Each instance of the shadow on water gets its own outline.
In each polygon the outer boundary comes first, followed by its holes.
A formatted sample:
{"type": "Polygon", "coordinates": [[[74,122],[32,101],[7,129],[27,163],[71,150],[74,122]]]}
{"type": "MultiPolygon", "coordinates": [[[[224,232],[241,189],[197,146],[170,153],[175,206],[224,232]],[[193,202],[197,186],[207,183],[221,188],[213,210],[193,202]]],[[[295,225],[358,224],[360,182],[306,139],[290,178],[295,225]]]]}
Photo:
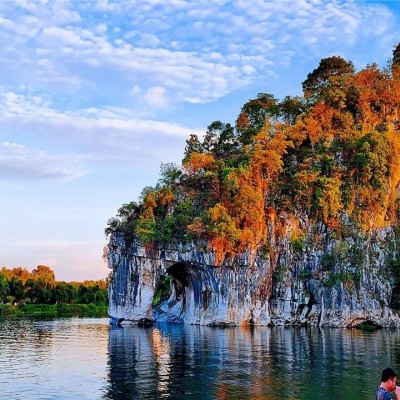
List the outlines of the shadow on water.
{"type": "Polygon", "coordinates": [[[109,336],[109,358],[107,387],[103,399],[121,400],[126,399],[266,399],[273,400],[282,398],[316,400],[327,399],[371,399],[378,384],[381,370],[384,366],[391,365],[400,371],[400,332],[387,330],[372,332],[339,329],[275,328],[258,327],[250,328],[230,328],[224,329],[176,324],[158,324],[151,328],[144,329],[136,326],[110,327],[109,336]]]}

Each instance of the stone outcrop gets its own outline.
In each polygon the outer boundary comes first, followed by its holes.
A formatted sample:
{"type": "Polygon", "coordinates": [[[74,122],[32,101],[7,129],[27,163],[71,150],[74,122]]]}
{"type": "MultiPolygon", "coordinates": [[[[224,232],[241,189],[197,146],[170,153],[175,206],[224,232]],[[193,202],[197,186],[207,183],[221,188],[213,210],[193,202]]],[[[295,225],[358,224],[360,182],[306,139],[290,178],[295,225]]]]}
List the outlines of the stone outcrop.
{"type": "Polygon", "coordinates": [[[259,250],[253,254],[247,252],[225,261],[222,266],[215,266],[213,252],[203,243],[161,243],[148,247],[143,247],[136,238],[116,233],[110,236],[108,259],[112,273],[109,288],[109,313],[113,322],[164,321],[184,322],[191,324],[227,326],[248,324],[263,325],[299,325],[352,327],[367,321],[378,326],[391,327],[400,326],[399,319],[390,308],[393,283],[387,261],[395,255],[394,234],[391,228],[384,229],[363,238],[349,233],[348,237],[340,239],[334,237],[322,223],[307,227],[305,236],[299,242],[290,237],[290,229],[267,249],[259,250]],[[166,275],[170,280],[170,291],[160,293],[160,284],[166,275]]]}

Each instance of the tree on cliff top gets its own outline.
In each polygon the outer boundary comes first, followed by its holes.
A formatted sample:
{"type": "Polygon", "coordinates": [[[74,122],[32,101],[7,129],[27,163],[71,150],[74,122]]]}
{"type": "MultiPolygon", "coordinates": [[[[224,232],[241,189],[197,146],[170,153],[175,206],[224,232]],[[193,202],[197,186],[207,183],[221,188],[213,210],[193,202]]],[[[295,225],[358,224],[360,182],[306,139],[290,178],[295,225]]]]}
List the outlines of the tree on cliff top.
{"type": "Polygon", "coordinates": [[[354,75],[355,71],[352,62],[349,62],[338,56],[332,56],[332,57],[321,59],[319,66],[307,75],[307,79],[302,84],[305,98],[310,100],[315,101],[327,94],[327,93],[332,87],[341,88],[346,88],[346,78],[354,75]]]}
{"type": "Polygon", "coordinates": [[[366,232],[392,224],[397,224],[399,212],[400,152],[400,80],[397,75],[371,64],[357,73],[352,63],[340,57],[323,58],[318,67],[311,72],[303,83],[304,97],[285,97],[281,102],[269,93],[262,93],[244,104],[234,126],[216,120],[209,126],[203,140],[192,134],[187,143],[182,166],[173,168],[154,188],[149,188],[139,204],[132,208],[133,212],[126,219],[121,213],[109,222],[107,233],[122,231],[137,235],[146,243],[156,240],[184,240],[201,239],[207,241],[215,252],[220,263],[228,255],[262,246],[268,248],[271,235],[283,235],[283,229],[277,216],[283,215],[296,223],[306,216],[310,220],[322,222],[340,235],[343,221],[351,222],[356,229],[366,232]]]}

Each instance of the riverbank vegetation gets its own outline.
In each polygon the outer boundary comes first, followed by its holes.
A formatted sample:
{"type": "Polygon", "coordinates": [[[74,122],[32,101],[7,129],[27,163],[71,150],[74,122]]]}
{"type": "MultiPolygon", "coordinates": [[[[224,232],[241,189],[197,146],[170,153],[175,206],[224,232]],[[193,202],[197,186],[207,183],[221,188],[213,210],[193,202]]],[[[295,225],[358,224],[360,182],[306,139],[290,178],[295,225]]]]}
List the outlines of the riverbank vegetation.
{"type": "Polygon", "coordinates": [[[4,267],[0,270],[0,315],[87,315],[106,316],[108,304],[107,281],[103,280],[78,282],[73,282],[57,281],[54,273],[48,266],[40,265],[30,272],[25,268],[18,267],[11,269],[4,267]]]}
{"type": "MultiPolygon", "coordinates": [[[[269,239],[272,231],[276,238],[284,234],[283,221],[291,220],[293,226],[297,226],[298,251],[303,251],[301,221],[323,222],[335,236],[344,237],[352,232],[363,235],[380,228],[397,225],[400,207],[398,192],[400,177],[400,66],[394,63],[384,70],[372,63],[357,73],[352,62],[337,56],[323,59],[303,82],[303,96],[288,96],[281,100],[268,93],[261,93],[244,104],[234,125],[216,120],[210,124],[202,139],[193,133],[188,140],[181,165],[171,164],[162,165],[160,181],[154,186],[144,189],[138,203],[134,202],[122,205],[116,216],[108,221],[106,234],[117,232],[138,236],[145,245],[156,241],[203,240],[215,252],[217,264],[229,257],[246,250],[263,249],[274,251],[269,239]]],[[[399,59],[400,44],[395,51],[399,59]]]]}

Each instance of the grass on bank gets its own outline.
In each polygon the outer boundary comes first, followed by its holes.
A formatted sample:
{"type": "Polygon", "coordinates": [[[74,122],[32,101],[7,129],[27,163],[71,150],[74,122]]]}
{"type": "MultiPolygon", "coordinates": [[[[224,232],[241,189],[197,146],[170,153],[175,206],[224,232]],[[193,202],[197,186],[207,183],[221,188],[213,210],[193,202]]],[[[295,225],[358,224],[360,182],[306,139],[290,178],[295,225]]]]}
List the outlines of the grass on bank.
{"type": "Polygon", "coordinates": [[[98,305],[91,303],[89,304],[24,304],[18,305],[4,304],[0,304],[0,316],[4,317],[9,316],[82,316],[107,317],[108,305],[98,305]]]}

